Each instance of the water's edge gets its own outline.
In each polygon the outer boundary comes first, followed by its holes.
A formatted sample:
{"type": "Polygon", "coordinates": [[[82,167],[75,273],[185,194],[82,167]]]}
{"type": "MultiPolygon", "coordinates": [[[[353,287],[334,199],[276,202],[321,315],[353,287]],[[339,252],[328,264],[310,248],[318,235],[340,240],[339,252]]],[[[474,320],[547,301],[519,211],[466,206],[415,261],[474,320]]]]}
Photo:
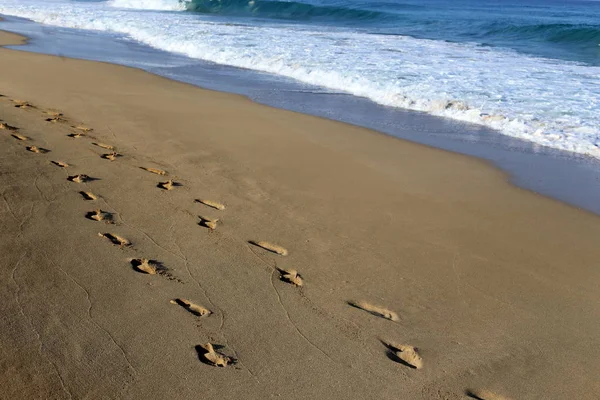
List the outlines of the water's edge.
{"type": "Polygon", "coordinates": [[[273,75],[200,61],[154,49],[117,35],[72,29],[45,26],[21,18],[2,16],[0,28],[29,38],[26,45],[8,47],[25,51],[112,63],[134,67],[168,78],[208,89],[244,95],[255,102],[278,108],[321,117],[368,128],[394,137],[485,160],[507,173],[512,184],[555,199],[600,215],[600,160],[548,148],[503,135],[489,128],[418,112],[382,106],[366,99],[342,93],[338,93],[273,75]]]}

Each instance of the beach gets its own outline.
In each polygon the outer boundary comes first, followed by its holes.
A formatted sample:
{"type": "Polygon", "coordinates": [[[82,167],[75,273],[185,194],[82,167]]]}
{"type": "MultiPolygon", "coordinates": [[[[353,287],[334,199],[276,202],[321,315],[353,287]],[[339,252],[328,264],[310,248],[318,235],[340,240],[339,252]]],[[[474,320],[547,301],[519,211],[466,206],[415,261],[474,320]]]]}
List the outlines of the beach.
{"type": "MultiPolygon", "coordinates": [[[[293,399],[457,399],[470,398],[501,399],[594,399],[600,397],[600,304],[598,300],[599,216],[510,185],[505,174],[480,160],[396,139],[362,128],[260,105],[240,96],[201,89],[128,67],[2,49],[0,53],[0,100],[0,147],[2,199],[2,299],[0,399],[152,398],[293,399]],[[213,366],[204,347],[210,342],[228,363],[224,368],[213,366]],[[255,245],[262,240],[284,247],[288,254],[283,256],[255,245]],[[198,316],[182,299],[208,309],[208,315],[198,316]],[[289,282],[294,269],[303,278],[301,287],[289,282]],[[146,260],[154,273],[143,273],[137,260],[146,260]],[[96,200],[87,200],[80,192],[91,192],[96,200]],[[165,171],[165,176],[152,173],[148,168],[165,171]]],[[[2,32],[0,45],[17,44],[24,38],[2,32]]]]}

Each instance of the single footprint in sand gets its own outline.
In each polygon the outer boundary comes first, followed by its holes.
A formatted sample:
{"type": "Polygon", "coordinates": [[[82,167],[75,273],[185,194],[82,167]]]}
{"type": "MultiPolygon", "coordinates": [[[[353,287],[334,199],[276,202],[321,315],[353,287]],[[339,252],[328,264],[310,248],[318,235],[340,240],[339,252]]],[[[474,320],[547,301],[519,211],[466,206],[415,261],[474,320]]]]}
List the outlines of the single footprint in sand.
{"type": "Polygon", "coordinates": [[[104,154],[100,157],[111,161],[117,160],[115,159],[122,156],[122,155],[116,152],[110,152],[112,153],[104,154]]]}
{"type": "Polygon", "coordinates": [[[281,280],[299,287],[303,286],[303,279],[301,276],[296,270],[292,269],[287,270],[281,268],[277,268],[277,270],[281,273],[280,278],[281,280]]]}
{"type": "Polygon", "coordinates": [[[225,367],[229,364],[235,364],[236,360],[233,358],[220,353],[216,351],[211,343],[207,343],[207,344],[195,346],[201,361],[207,364],[214,366],[221,367],[225,367]]]}
{"type": "Polygon", "coordinates": [[[387,319],[393,321],[399,321],[398,315],[394,312],[384,307],[376,306],[364,301],[349,301],[348,304],[352,306],[368,312],[373,315],[387,319]]]}
{"type": "Polygon", "coordinates": [[[68,137],[75,138],[79,138],[83,136],[85,136],[85,134],[80,132],[75,132],[77,133],[71,133],[67,135],[68,137]]]}
{"type": "Polygon", "coordinates": [[[167,173],[166,171],[154,168],[148,167],[139,167],[142,169],[149,172],[160,175],[166,175],[167,173]]]}
{"type": "Polygon", "coordinates": [[[97,196],[90,192],[82,191],[79,192],[84,199],[90,201],[97,200],[97,196]]]}
{"type": "Polygon", "coordinates": [[[27,146],[26,149],[31,152],[35,153],[42,154],[50,152],[50,150],[42,148],[38,148],[37,146],[27,146]]]}
{"type": "Polygon", "coordinates": [[[26,101],[18,100],[11,100],[15,103],[15,107],[23,109],[31,108],[35,108],[32,104],[26,101]]]}
{"type": "Polygon", "coordinates": [[[131,260],[131,264],[136,271],[148,274],[154,275],[161,272],[166,270],[162,263],[155,260],[150,260],[143,258],[135,259],[131,260]]]}
{"type": "Polygon", "coordinates": [[[29,138],[19,134],[15,133],[15,134],[10,135],[16,139],[23,141],[25,141],[29,139],[29,138]]]}
{"type": "Polygon", "coordinates": [[[212,312],[206,308],[199,305],[193,303],[186,299],[180,298],[176,298],[178,299],[170,300],[171,304],[179,305],[184,308],[191,313],[197,316],[206,316],[211,314],[212,312]]]}
{"type": "Polygon", "coordinates": [[[158,187],[165,190],[171,190],[175,187],[182,186],[182,184],[174,181],[173,180],[169,180],[165,182],[158,182],[160,183],[156,186],[158,187]]]}
{"type": "Polygon", "coordinates": [[[99,233],[98,235],[105,238],[109,240],[112,244],[117,245],[120,247],[128,247],[132,245],[132,243],[128,240],[118,235],[109,233],[99,233]]]}
{"type": "Polygon", "coordinates": [[[212,230],[215,230],[217,226],[217,221],[218,223],[219,219],[212,219],[201,216],[198,216],[200,220],[199,225],[208,228],[212,230]]]}
{"type": "Polygon", "coordinates": [[[89,132],[93,130],[92,128],[86,127],[81,125],[77,125],[75,126],[71,126],[71,128],[79,130],[83,132],[89,132]]]}
{"type": "Polygon", "coordinates": [[[99,147],[109,150],[114,150],[114,147],[111,145],[106,144],[102,143],[94,142],[93,144],[99,147]]]}
{"type": "Polygon", "coordinates": [[[68,168],[69,166],[70,165],[66,163],[61,161],[51,161],[53,164],[59,167],[64,168],[68,168]]]}
{"type": "Polygon", "coordinates": [[[480,400],[510,400],[509,398],[499,395],[487,390],[473,389],[468,389],[465,394],[469,396],[469,397],[480,400]]]}
{"type": "Polygon", "coordinates": [[[399,345],[383,342],[388,349],[390,358],[414,369],[423,369],[423,361],[421,356],[420,356],[418,348],[408,345],[399,345]]]}
{"type": "Polygon", "coordinates": [[[100,209],[96,209],[96,210],[86,213],[86,218],[97,221],[104,221],[108,223],[114,223],[114,217],[113,213],[107,212],[100,209]]]}
{"type": "Polygon", "coordinates": [[[46,122],[50,122],[54,123],[59,122],[65,122],[67,121],[63,118],[59,116],[53,116],[55,117],[50,117],[45,119],[46,122]]]}
{"type": "Polygon", "coordinates": [[[213,208],[219,210],[223,210],[225,209],[225,205],[215,201],[200,199],[196,199],[195,202],[197,202],[213,208]]]}
{"type": "Polygon", "coordinates": [[[288,253],[287,249],[286,249],[281,246],[264,241],[249,241],[249,243],[262,248],[269,251],[283,256],[287,256],[289,254],[288,253]]]}
{"type": "Polygon", "coordinates": [[[66,179],[72,182],[79,183],[85,183],[90,182],[96,180],[98,180],[98,178],[93,178],[87,175],[83,174],[77,174],[79,175],[70,176],[66,179]]]}
{"type": "Polygon", "coordinates": [[[6,123],[0,123],[0,129],[12,131],[18,130],[18,128],[14,126],[12,126],[6,123]]]}

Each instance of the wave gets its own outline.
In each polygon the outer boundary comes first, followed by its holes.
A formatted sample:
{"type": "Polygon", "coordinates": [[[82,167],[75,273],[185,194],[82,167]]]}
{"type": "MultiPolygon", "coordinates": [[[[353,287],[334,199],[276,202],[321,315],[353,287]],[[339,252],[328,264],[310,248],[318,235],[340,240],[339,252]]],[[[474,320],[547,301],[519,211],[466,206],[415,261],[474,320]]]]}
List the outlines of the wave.
{"type": "Polygon", "coordinates": [[[241,16],[251,16],[264,18],[297,20],[320,19],[364,21],[367,20],[378,20],[387,16],[388,14],[378,11],[340,6],[324,6],[292,1],[260,0],[192,0],[186,4],[187,10],[209,14],[219,14],[241,16]]]}
{"type": "Polygon", "coordinates": [[[524,25],[519,26],[494,23],[486,27],[482,35],[484,37],[512,37],[519,40],[530,39],[549,42],[559,44],[596,46],[600,45],[600,25],[568,24],[546,24],[524,25]]]}
{"type": "Polygon", "coordinates": [[[316,19],[361,22],[373,20],[379,21],[394,17],[392,13],[365,8],[355,7],[341,3],[337,5],[328,5],[312,4],[304,2],[269,0],[111,0],[107,3],[114,7],[153,10],[187,11],[206,14],[276,19],[291,20],[309,20],[316,19]]]}
{"type": "MultiPolygon", "coordinates": [[[[46,24],[119,33],[155,48],[215,63],[265,72],[294,79],[300,82],[368,98],[382,105],[410,109],[493,127],[505,134],[554,148],[600,157],[600,115],[597,110],[600,103],[600,89],[597,85],[600,67],[533,57],[502,49],[480,46],[474,43],[456,43],[394,35],[383,35],[336,27],[322,27],[318,25],[260,24],[235,24],[230,20],[218,18],[198,18],[193,12],[133,12],[92,2],[64,2],[62,7],[40,3],[24,7],[20,0],[4,0],[0,4],[0,13],[28,18],[46,24]]],[[[178,3],[154,0],[153,6],[178,3]]],[[[118,0],[133,5],[140,5],[142,1],[118,0]]]]}

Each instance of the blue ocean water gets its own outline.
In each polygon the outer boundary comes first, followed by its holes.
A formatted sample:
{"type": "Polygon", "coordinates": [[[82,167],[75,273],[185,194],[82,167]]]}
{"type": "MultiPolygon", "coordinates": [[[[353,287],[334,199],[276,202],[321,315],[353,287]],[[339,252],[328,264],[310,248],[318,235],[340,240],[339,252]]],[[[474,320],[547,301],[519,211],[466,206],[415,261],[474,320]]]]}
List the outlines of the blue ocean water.
{"type": "Polygon", "coordinates": [[[46,25],[111,32],[159,49],[214,63],[255,70],[290,78],[334,92],[341,92],[367,98],[382,105],[426,112],[431,114],[489,126],[505,134],[541,145],[600,158],[600,1],[514,0],[301,0],[293,1],[271,0],[3,0],[0,4],[0,13],[27,18],[46,25]]]}
{"type": "MultiPolygon", "coordinates": [[[[505,47],[533,55],[600,65],[600,2],[587,0],[531,0],[517,1],[495,0],[450,0],[374,1],[348,0],[338,1],[320,0],[292,1],[258,0],[193,0],[184,4],[185,8],[191,12],[243,18],[260,18],[308,24],[345,26],[366,32],[393,35],[407,35],[417,38],[441,40],[455,42],[475,42],[485,46],[505,47]]],[[[122,1],[122,5],[128,5],[130,1],[122,1]]]]}

